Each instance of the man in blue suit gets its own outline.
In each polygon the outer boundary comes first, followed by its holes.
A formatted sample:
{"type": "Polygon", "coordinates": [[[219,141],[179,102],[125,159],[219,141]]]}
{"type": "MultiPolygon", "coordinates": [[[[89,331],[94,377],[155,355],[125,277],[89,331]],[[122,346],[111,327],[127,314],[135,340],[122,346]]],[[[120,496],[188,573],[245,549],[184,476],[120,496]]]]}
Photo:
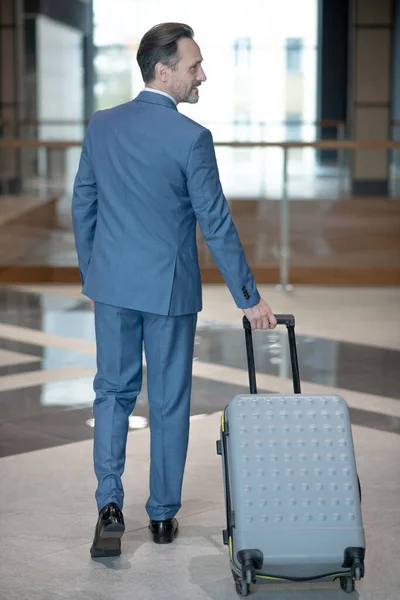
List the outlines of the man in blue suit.
{"type": "Polygon", "coordinates": [[[96,497],[99,513],[91,553],[92,557],[120,555],[124,523],[122,511],[124,494],[121,479],[124,470],[129,417],[142,386],[142,346],[146,354],[151,441],[150,494],[146,507],[150,521],[149,526],[155,543],[171,543],[179,529],[175,516],[181,506],[181,491],[188,444],[193,353],[197,314],[202,308],[201,283],[196,242],[197,221],[237,306],[242,309],[254,328],[275,328],[276,320],[268,305],[259,295],[221,187],[211,132],[178,112],[177,104],[181,102],[197,103],[200,84],[206,81],[200,49],[193,39],[193,30],[184,24],[166,23],[153,28],[142,38],[137,57],[146,87],[134,101],[94,114],[86,132],[74,188],[72,211],[75,239],[84,294],[90,298],[94,309],[97,352],[97,373],[94,380],[94,467],[98,482],[96,497]]]}

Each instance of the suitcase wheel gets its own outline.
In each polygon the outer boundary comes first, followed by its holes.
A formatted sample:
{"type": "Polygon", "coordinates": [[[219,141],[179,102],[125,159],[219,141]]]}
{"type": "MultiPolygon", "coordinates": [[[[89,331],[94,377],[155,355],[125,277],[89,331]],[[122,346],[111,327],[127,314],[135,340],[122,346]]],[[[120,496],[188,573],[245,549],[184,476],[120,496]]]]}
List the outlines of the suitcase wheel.
{"type": "Polygon", "coordinates": [[[250,584],[249,584],[241,579],[236,579],[235,582],[235,586],[237,594],[242,597],[246,597],[249,595],[250,591],[250,584]]]}
{"type": "Polygon", "coordinates": [[[341,589],[347,593],[349,593],[349,594],[353,592],[355,588],[355,584],[353,578],[351,577],[340,577],[340,581],[341,589]]]}
{"type": "Polygon", "coordinates": [[[361,579],[364,575],[364,570],[363,566],[356,566],[354,569],[354,577],[356,581],[360,581],[361,579]]]}

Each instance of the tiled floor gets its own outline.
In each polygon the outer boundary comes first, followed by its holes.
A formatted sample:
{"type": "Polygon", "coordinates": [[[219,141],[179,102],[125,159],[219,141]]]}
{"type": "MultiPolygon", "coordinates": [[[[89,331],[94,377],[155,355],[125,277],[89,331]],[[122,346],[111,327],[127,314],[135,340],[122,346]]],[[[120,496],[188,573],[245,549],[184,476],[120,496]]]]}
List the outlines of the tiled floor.
{"type": "MultiPolygon", "coordinates": [[[[241,315],[224,286],[204,286],[204,310],[199,316],[195,353],[190,447],[184,486],[183,507],[179,515],[182,533],[171,547],[157,547],[149,540],[144,505],[147,498],[149,437],[146,385],[132,415],[124,482],[126,493],[125,515],[127,526],[121,558],[94,562],[88,556],[96,517],[92,465],[92,380],[95,369],[93,316],[89,304],[75,286],[0,287],[0,598],[7,600],[21,599],[122,600],[134,597],[155,600],[166,598],[229,600],[236,597],[221,534],[225,521],[220,459],[215,452],[221,412],[231,397],[248,389],[241,315]]],[[[295,313],[303,393],[336,393],[344,397],[350,406],[358,468],[363,490],[363,513],[367,538],[366,576],[353,596],[366,600],[397,600],[400,587],[398,560],[400,552],[400,289],[346,288],[339,289],[298,287],[289,295],[261,285],[261,291],[276,312],[295,313]]],[[[291,393],[291,384],[285,331],[255,334],[259,391],[291,393]]],[[[346,597],[336,583],[255,587],[253,597],[277,600],[337,600],[346,597]]]]}

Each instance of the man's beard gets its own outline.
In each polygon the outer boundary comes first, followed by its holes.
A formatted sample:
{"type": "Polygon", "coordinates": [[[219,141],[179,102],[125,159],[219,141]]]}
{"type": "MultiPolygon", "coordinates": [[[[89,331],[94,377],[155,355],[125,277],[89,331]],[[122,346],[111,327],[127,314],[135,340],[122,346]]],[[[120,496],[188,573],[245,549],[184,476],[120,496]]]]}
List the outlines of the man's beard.
{"type": "Polygon", "coordinates": [[[183,102],[191,104],[195,104],[198,102],[199,98],[199,93],[192,95],[192,91],[195,89],[198,89],[201,84],[199,83],[198,83],[193,86],[192,87],[190,92],[186,97],[181,100],[181,102],[183,102]]]}
{"type": "Polygon", "coordinates": [[[185,101],[190,104],[194,104],[198,103],[199,99],[199,96],[195,95],[197,96],[189,96],[185,101]]]}

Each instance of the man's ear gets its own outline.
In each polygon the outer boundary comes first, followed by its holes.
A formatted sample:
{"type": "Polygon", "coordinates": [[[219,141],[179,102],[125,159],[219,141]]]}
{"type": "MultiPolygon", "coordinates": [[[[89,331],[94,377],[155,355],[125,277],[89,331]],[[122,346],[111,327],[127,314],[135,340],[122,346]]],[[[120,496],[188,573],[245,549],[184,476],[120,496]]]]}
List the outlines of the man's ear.
{"type": "Polygon", "coordinates": [[[164,83],[166,83],[168,78],[168,68],[165,64],[161,63],[157,63],[155,66],[155,70],[156,78],[164,83]]]}

